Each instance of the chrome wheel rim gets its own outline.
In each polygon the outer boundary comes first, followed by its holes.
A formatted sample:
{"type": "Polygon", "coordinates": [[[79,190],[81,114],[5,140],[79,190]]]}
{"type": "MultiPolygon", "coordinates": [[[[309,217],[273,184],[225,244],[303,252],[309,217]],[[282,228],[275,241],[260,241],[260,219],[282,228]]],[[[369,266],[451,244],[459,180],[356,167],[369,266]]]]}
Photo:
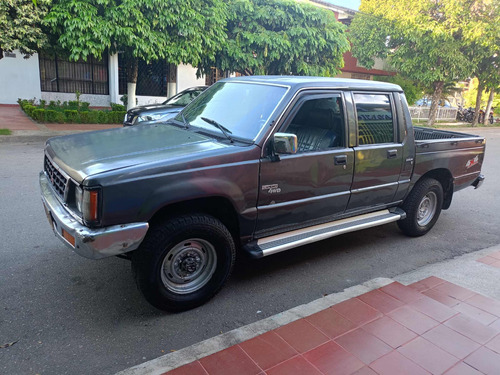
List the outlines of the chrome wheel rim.
{"type": "Polygon", "coordinates": [[[169,251],[162,262],[161,273],[161,279],[165,287],[170,291],[179,294],[186,294],[194,292],[198,290],[208,283],[215,271],[217,262],[217,256],[214,246],[208,241],[201,239],[188,239],[177,244],[169,251]]]}
{"type": "Polygon", "coordinates": [[[417,217],[417,221],[418,225],[423,226],[427,225],[433,218],[436,212],[437,206],[437,195],[433,192],[428,192],[423,198],[420,203],[418,208],[417,217]]]}

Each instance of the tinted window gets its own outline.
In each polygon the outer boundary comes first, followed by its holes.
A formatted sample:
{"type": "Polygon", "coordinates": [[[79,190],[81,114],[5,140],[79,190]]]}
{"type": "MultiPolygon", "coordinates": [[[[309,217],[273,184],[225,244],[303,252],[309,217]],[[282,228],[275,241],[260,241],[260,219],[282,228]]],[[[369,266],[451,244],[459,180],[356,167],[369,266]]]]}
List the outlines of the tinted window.
{"type": "Polygon", "coordinates": [[[204,91],[204,89],[196,89],[192,90],[187,90],[180,93],[176,95],[161,104],[165,104],[177,106],[185,106],[188,104],[197,97],[200,93],[204,91]]]}
{"type": "Polygon", "coordinates": [[[298,142],[298,152],[314,151],[336,147],[340,147],[344,146],[344,121],[341,98],[336,96],[308,100],[299,104],[298,112],[294,116],[285,133],[297,134],[298,142]]]}
{"type": "MultiPolygon", "coordinates": [[[[229,130],[233,136],[249,139],[254,139],[259,133],[262,128],[268,121],[272,113],[287,91],[286,87],[250,83],[232,82],[217,82],[204,92],[186,107],[182,112],[185,118],[191,125],[217,132],[219,131],[201,118],[204,117],[215,121],[229,130]]],[[[177,115],[174,120],[182,122],[182,115],[177,115]]]]}
{"type": "Polygon", "coordinates": [[[383,143],[390,143],[394,142],[393,114],[392,113],[389,95],[381,94],[355,94],[354,97],[356,105],[358,123],[359,141],[359,145],[383,143]]]}

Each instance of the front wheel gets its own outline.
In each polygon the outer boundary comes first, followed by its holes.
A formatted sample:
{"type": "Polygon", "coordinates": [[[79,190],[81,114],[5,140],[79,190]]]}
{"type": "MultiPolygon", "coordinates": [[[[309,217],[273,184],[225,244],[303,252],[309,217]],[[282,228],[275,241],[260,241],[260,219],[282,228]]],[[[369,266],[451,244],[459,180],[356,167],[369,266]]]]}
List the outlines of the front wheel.
{"type": "Polygon", "coordinates": [[[220,221],[209,215],[197,214],[181,216],[151,227],[141,246],[132,256],[132,265],[137,285],[149,303],[160,309],[170,311],[181,311],[193,308],[206,302],[220,290],[231,274],[235,259],[235,245],[231,234],[220,221]]]}
{"type": "Polygon", "coordinates": [[[425,178],[417,183],[403,203],[402,208],[407,214],[405,219],[398,221],[398,226],[406,235],[415,237],[424,235],[434,226],[440,214],[443,203],[443,190],[441,185],[437,180],[430,178],[425,178]]]}

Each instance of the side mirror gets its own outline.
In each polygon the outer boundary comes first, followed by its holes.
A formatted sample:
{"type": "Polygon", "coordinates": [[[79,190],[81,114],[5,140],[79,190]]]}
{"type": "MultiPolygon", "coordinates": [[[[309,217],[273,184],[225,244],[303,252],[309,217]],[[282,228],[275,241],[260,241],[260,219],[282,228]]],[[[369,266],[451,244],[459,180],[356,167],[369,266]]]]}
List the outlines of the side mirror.
{"type": "Polygon", "coordinates": [[[295,154],[297,151],[297,137],[295,134],[285,133],[275,133],[273,145],[273,149],[276,154],[295,154]]]}

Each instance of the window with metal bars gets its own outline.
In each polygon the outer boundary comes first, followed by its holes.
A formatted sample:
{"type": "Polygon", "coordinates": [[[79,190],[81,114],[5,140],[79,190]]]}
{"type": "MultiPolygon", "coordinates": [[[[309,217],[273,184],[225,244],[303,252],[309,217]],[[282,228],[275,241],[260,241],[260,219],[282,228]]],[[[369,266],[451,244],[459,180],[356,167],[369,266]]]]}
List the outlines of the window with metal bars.
{"type": "Polygon", "coordinates": [[[41,90],[47,92],[57,92],[74,93],[78,91],[83,94],[88,94],[109,95],[109,80],[107,55],[100,60],[90,57],[85,61],[81,59],[77,61],[71,61],[56,55],[39,53],[39,65],[41,85],[41,90]]]}
{"type": "MultiPolygon", "coordinates": [[[[139,60],[138,67],[138,72],[136,90],[136,95],[147,96],[167,96],[168,82],[176,82],[176,66],[168,63],[164,60],[153,61],[149,64],[142,60],[139,60]]],[[[127,61],[125,56],[120,53],[119,56],[119,95],[127,94],[127,61]]]]}

